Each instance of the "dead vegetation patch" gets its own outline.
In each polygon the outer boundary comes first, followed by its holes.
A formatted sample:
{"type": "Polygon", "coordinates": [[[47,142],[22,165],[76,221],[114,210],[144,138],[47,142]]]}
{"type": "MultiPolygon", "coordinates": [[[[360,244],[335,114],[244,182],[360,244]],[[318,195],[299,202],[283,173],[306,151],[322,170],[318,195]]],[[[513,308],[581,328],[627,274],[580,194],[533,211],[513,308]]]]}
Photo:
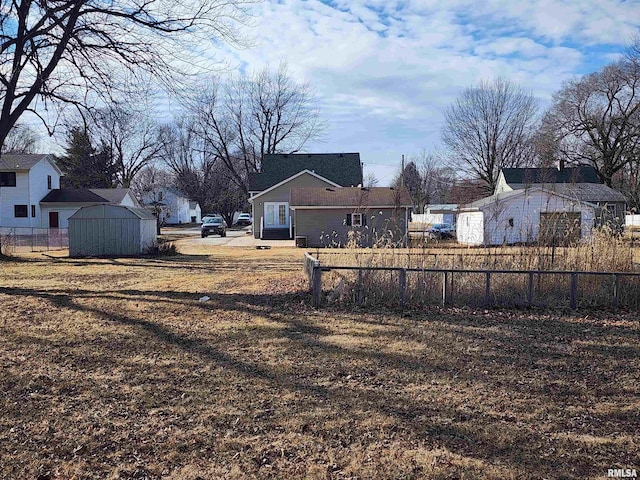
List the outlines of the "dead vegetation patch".
{"type": "Polygon", "coordinates": [[[637,468],[640,397],[639,315],[627,312],[568,315],[465,309],[427,309],[404,316],[391,312],[312,311],[299,250],[250,251],[220,248],[201,254],[185,252],[169,259],[73,260],[31,256],[29,261],[0,263],[0,390],[0,478],[105,478],[186,480],[224,478],[431,478],[436,479],[603,478],[612,466],[637,468]]]}

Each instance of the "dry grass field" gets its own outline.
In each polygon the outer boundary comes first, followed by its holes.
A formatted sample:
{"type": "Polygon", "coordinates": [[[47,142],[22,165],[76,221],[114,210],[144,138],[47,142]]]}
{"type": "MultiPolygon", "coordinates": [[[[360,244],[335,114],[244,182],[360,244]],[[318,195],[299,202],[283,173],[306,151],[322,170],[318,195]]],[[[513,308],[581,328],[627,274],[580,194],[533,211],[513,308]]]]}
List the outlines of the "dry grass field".
{"type": "Polygon", "coordinates": [[[311,310],[299,250],[183,249],[180,256],[161,259],[74,260],[33,254],[16,261],[0,262],[0,479],[216,479],[220,478],[405,479],[604,479],[608,468],[640,468],[640,314],[621,311],[579,312],[569,316],[541,312],[433,308],[402,315],[389,311],[347,312],[329,309],[311,310]]]}

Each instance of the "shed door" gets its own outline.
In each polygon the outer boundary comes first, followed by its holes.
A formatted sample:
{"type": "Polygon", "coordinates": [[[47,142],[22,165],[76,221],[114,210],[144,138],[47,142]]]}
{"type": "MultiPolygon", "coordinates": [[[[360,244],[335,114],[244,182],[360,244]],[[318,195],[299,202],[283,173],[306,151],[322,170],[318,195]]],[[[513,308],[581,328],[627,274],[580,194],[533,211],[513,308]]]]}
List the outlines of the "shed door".
{"type": "Polygon", "coordinates": [[[540,212],[540,234],[539,238],[542,243],[553,245],[566,245],[575,243],[581,239],[581,212],[540,212]]]}
{"type": "Polygon", "coordinates": [[[49,212],[49,228],[59,228],[59,216],[58,212],[49,212]]]}

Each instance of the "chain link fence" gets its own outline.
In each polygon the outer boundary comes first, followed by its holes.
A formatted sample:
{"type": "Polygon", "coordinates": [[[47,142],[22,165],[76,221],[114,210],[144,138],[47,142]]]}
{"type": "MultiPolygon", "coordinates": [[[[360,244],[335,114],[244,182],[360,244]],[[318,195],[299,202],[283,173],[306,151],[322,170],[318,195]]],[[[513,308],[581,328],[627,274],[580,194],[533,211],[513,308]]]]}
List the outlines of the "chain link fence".
{"type": "Polygon", "coordinates": [[[25,251],[37,252],[42,251],[59,250],[68,248],[69,244],[68,229],[64,228],[51,229],[47,228],[19,227],[4,227],[0,229],[0,248],[3,253],[7,253],[25,251]]]}

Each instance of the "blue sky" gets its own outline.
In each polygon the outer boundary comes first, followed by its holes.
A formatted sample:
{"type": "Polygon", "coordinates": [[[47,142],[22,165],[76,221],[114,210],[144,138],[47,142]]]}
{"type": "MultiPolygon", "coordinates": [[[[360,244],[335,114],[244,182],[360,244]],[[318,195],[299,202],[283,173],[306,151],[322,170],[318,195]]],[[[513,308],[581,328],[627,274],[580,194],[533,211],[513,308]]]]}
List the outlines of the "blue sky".
{"type": "Polygon", "coordinates": [[[307,150],[315,152],[360,152],[366,171],[373,171],[383,184],[389,182],[397,170],[402,153],[408,157],[423,150],[442,151],[440,132],[444,110],[465,87],[500,76],[511,79],[535,95],[543,108],[564,81],[595,70],[616,58],[640,27],[640,2],[609,0],[532,0],[528,1],[490,0],[483,2],[472,0],[270,0],[254,7],[255,25],[246,31],[256,39],[252,48],[226,51],[224,58],[249,70],[258,70],[269,64],[275,68],[284,59],[295,79],[311,83],[320,101],[322,116],[328,126],[324,141],[307,145],[307,150]]]}

